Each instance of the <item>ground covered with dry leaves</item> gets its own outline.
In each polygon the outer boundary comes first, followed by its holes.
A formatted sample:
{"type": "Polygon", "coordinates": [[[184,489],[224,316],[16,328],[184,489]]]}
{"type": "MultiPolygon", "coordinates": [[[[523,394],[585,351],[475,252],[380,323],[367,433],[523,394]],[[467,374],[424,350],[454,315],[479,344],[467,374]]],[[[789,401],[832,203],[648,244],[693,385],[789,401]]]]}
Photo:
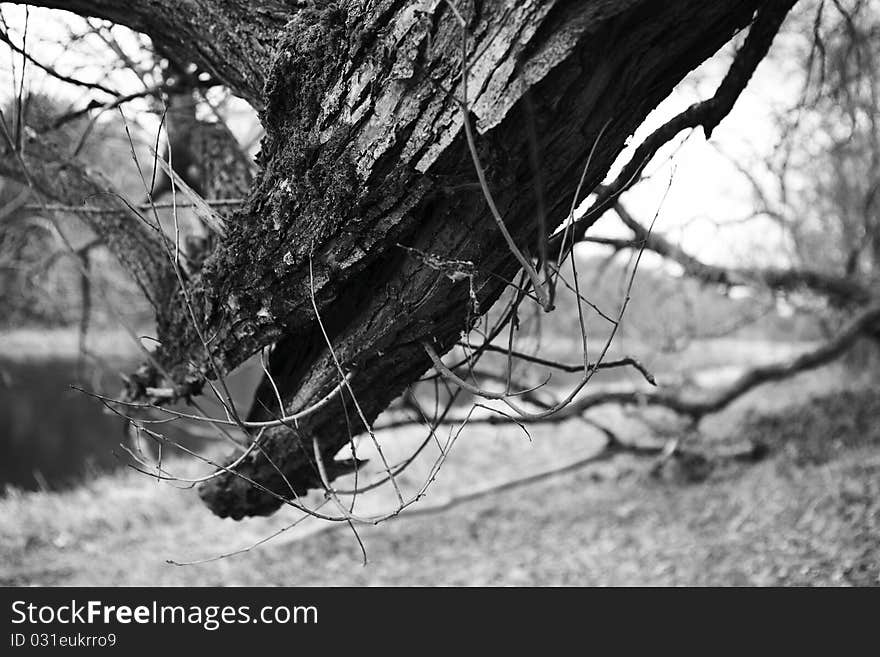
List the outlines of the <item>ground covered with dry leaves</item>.
{"type": "Polygon", "coordinates": [[[187,553],[220,554],[227,546],[244,545],[285,525],[284,517],[235,523],[210,518],[187,491],[171,491],[133,473],[117,473],[64,493],[10,493],[0,501],[0,578],[3,584],[108,585],[144,584],[224,585],[880,585],[880,391],[870,388],[811,397],[805,402],[768,415],[744,414],[731,441],[765,444],[769,454],[756,464],[730,463],[716,467],[704,481],[692,482],[672,468],[652,469],[650,462],[625,456],[536,484],[431,512],[429,503],[410,516],[359,529],[370,562],[363,567],[357,542],[346,527],[314,524],[240,555],[200,565],[174,566],[165,561],[187,553]]]}

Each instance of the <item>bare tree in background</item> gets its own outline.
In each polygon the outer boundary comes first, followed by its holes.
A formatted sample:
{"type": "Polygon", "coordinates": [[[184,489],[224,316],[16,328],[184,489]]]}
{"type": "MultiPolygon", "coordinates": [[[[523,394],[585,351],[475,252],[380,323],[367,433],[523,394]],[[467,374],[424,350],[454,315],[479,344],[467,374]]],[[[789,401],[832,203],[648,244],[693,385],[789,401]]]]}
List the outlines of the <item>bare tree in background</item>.
{"type": "MultiPolygon", "coordinates": [[[[184,109],[199,84],[220,83],[257,110],[265,131],[252,184],[239,190],[250,169],[225,184],[200,161],[194,171],[175,165],[175,138],[167,154],[154,153],[153,162],[167,177],[172,196],[193,208],[204,228],[201,254],[185,250],[176,216],[171,228],[159,218],[153,180],[144,180],[146,207],[113,193],[113,187],[51,141],[6,118],[0,172],[26,183],[45,206],[89,204],[79,214],[108,250],[116,255],[156,312],[158,346],[129,378],[125,399],[106,402],[132,418],[146,411],[213,425],[237,447],[234,456],[197,481],[202,497],[215,514],[234,517],[270,513],[285,503],[331,521],[374,521],[395,514],[421,497],[436,472],[411,496],[400,489],[398,478],[409,462],[389,464],[372,429],[374,419],[398,397],[429,427],[426,442],[439,445],[438,468],[480,402],[444,442],[434,430],[449,419],[450,404],[427,409],[406,390],[428,370],[452,400],[462,391],[492,403],[493,412],[522,424],[579,415],[592,404],[629,400],[580,393],[602,367],[633,367],[652,378],[636,359],[605,360],[609,341],[590,350],[584,315],[595,312],[579,289],[572,247],[638,177],[659,148],[683,130],[701,127],[709,136],[730,110],[768,50],[794,0],[547,2],[284,2],[280,0],[140,3],[123,7],[98,0],[29,3],[108,20],[149,36],[156,51],[176,68],[174,74],[153,84],[152,93],[164,94],[169,113],[184,109]],[[515,330],[528,303],[550,312],[561,289],[572,287],[583,345],[576,384],[556,399],[517,385],[512,373],[517,359],[568,368],[518,351],[515,330]],[[687,109],[649,136],[614,181],[598,186],[634,131],[685,75],[744,30],[748,32],[714,96],[687,109]],[[224,378],[245,360],[266,350],[265,374],[246,413],[235,407],[224,378]],[[331,481],[359,466],[353,435],[368,433],[382,462],[383,477],[342,492],[331,481]],[[359,517],[353,510],[357,492],[384,483],[396,490],[398,507],[381,517],[359,517]],[[207,392],[225,405],[225,417],[209,417],[168,407],[207,392]],[[477,361],[498,348],[506,357],[507,371],[483,378],[477,361]],[[300,497],[313,487],[325,490],[334,512],[304,507],[300,497]],[[440,357],[464,340],[464,356],[445,363],[440,357]],[[237,210],[220,209],[223,200],[244,195],[237,210]],[[575,209],[594,191],[594,203],[576,219],[575,209]]],[[[725,400],[681,400],[659,392],[650,397],[699,416],[725,400]]],[[[635,248],[666,249],[649,227],[633,224],[635,248]]],[[[626,299],[618,313],[601,313],[614,334],[626,307],[626,299]]],[[[143,419],[138,428],[161,441],[160,426],[143,419]]],[[[97,106],[106,110],[127,102],[121,95],[97,106]]],[[[36,58],[23,42],[20,56],[36,58]]],[[[155,476],[174,479],[160,467],[155,476]]]]}
{"type": "MultiPolygon", "coordinates": [[[[840,358],[858,344],[877,337],[880,302],[878,295],[878,240],[880,236],[880,131],[878,127],[880,13],[869,2],[815,2],[800,3],[793,13],[787,44],[777,55],[801,80],[801,93],[775,115],[780,139],[762,160],[733,162],[752,189],[753,211],[747,218],[713,216],[717,224],[753,222],[764,232],[769,221],[781,246],[769,264],[720,265],[704,262],[661,233],[648,231],[648,222],[629,211],[625,198],[617,198],[613,211],[632,237],[622,239],[591,235],[584,240],[609,247],[614,253],[647,250],[680,267],[684,276],[725,293],[734,288],[746,289],[774,305],[780,297],[799,312],[815,319],[824,326],[827,340],[791,361],[747,369],[730,385],[717,388],[643,394],[637,391],[595,395],[579,402],[581,409],[610,402],[659,406],[695,422],[724,408],[750,390],[766,382],[782,380],[840,358]]],[[[740,316],[728,322],[730,332],[758,317],[740,316]]]]}

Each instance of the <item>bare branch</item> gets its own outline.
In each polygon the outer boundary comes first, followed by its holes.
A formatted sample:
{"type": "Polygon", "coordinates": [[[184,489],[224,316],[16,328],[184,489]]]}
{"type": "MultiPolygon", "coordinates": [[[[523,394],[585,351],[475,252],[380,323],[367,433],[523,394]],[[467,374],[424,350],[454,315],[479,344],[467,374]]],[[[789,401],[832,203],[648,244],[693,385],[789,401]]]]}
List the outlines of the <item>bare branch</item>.
{"type": "MultiPolygon", "coordinates": [[[[484,344],[479,347],[481,350],[509,355],[516,359],[541,365],[567,372],[580,372],[584,370],[584,363],[569,364],[539,357],[514,350],[510,350],[491,344],[484,344]]],[[[611,369],[630,366],[637,370],[651,385],[656,385],[655,377],[643,364],[634,357],[628,356],[619,359],[600,362],[596,364],[590,363],[586,368],[591,369],[611,369]]]]}
{"type": "Polygon", "coordinates": [[[52,67],[39,61],[19,46],[13,42],[6,31],[0,29],[0,41],[4,42],[15,52],[21,55],[33,64],[51,76],[65,83],[90,89],[100,91],[108,95],[119,96],[118,92],[100,83],[90,82],[62,74],[52,67]]]}
{"type": "Polygon", "coordinates": [[[110,249],[141,288],[154,307],[162,305],[169,297],[174,286],[174,274],[165,255],[161,235],[147,226],[135,212],[120,201],[109,182],[95,172],[89,171],[77,161],[69,159],[52,144],[32,134],[24,138],[24,152],[17,152],[11,140],[7,139],[0,150],[0,175],[32,185],[42,196],[67,205],[77,205],[87,198],[92,205],[102,208],[103,213],[83,214],[83,219],[110,249]]]}
{"type": "Polygon", "coordinates": [[[595,393],[581,398],[559,413],[564,418],[578,416],[588,409],[603,404],[623,404],[657,406],[664,407],[678,414],[688,416],[696,420],[722,410],[744,394],[763,384],[789,378],[795,374],[822,366],[835,359],[855,344],[858,339],[867,332],[876,331],[880,322],[880,303],[863,311],[833,338],[814,350],[801,355],[788,362],[759,366],[749,369],[730,385],[707,395],[700,399],[689,399],[665,392],[611,391],[595,393]]]}
{"type": "Polygon", "coordinates": [[[18,0],[21,4],[66,10],[80,15],[101,18],[148,35],[162,51],[174,55],[179,61],[194,62],[257,108],[261,107],[263,90],[276,39],[291,15],[291,7],[281,0],[194,0],[187,2],[164,0],[149,2],[119,2],[111,0],[18,0]]]}
{"type": "Polygon", "coordinates": [[[658,150],[682,131],[702,126],[708,140],[715,128],[728,114],[751,78],[758,65],[764,58],[784,19],[796,0],[773,0],[759,9],[744,44],[737,53],[731,66],[712,98],[692,105],[649,135],[639,147],[614,181],[603,189],[585,214],[574,223],[566,238],[560,233],[551,244],[557,249],[567,249],[582,238],[587,231],[608,207],[611,201],[638,181],[645,166],[654,156],[658,150]]]}
{"type": "Polygon", "coordinates": [[[757,284],[773,290],[791,291],[805,288],[838,303],[861,305],[870,302],[873,296],[871,290],[853,278],[838,276],[815,270],[805,269],[769,267],[765,268],[739,268],[708,264],[691,255],[662,235],[655,233],[649,234],[646,229],[618,200],[614,205],[614,210],[623,222],[633,233],[632,240],[620,240],[605,238],[588,238],[591,242],[609,245],[617,250],[645,248],[681,265],[686,274],[706,283],[730,286],[739,285],[751,286],[757,284]]]}

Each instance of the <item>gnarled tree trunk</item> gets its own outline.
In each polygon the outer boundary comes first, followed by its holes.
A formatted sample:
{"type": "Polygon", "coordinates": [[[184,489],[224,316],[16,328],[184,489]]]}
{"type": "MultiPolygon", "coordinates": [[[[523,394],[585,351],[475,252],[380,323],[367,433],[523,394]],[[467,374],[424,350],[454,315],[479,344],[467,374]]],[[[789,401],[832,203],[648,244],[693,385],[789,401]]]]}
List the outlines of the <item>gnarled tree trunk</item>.
{"type": "MultiPolygon", "coordinates": [[[[269,0],[153,0],[124,7],[110,0],[32,2],[108,19],[149,34],[162,49],[209,72],[258,109],[266,134],[258,160],[259,172],[244,207],[229,219],[222,244],[199,273],[184,282],[211,354],[206,353],[169,268],[157,262],[157,238],[121,217],[92,219],[122,259],[137,258],[131,269],[156,305],[160,341],[155,360],[184,392],[197,391],[205,379],[225,374],[267,345],[275,344],[269,366],[288,414],[310,406],[339,386],[338,359],[367,422],[372,422],[400,392],[430,367],[424,340],[443,354],[500,295],[519,267],[503,240],[479,187],[463,131],[462,27],[447,1],[356,0],[304,3],[269,0]],[[453,280],[403,246],[442,258],[474,263],[475,309],[469,281],[453,280]],[[147,276],[140,253],[151,254],[147,276]]],[[[685,75],[751,23],[757,11],[786,11],[792,3],[772,0],[474,0],[453,2],[467,23],[467,110],[478,135],[478,149],[497,203],[512,236],[525,252],[537,242],[536,178],[529,155],[529,130],[534,126],[549,232],[565,219],[588,152],[598,142],[584,186],[587,191],[600,182],[630,134],[685,75]]],[[[290,492],[284,477],[299,493],[321,484],[310,458],[314,436],[333,476],[332,456],[350,440],[346,418],[336,400],[291,427],[274,428],[263,438],[262,447],[236,468],[240,474],[283,496],[290,492]]],[[[231,473],[205,483],[200,495],[216,514],[234,517],[271,513],[281,500],[231,473]]],[[[248,420],[270,420],[278,412],[275,392],[266,380],[257,390],[248,420]]],[[[59,195],[49,175],[39,182],[48,195],[59,195]]]]}

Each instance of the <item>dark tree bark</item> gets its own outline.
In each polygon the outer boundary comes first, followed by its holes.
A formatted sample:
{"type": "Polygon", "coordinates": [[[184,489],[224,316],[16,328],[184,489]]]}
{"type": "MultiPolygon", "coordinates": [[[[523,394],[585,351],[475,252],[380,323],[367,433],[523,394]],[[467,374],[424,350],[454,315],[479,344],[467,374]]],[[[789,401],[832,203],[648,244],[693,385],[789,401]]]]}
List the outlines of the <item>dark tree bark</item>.
{"type": "MultiPolygon", "coordinates": [[[[312,304],[312,300],[368,423],[431,365],[421,342],[430,341],[443,354],[475,318],[468,281],[455,281],[426,265],[400,244],[448,260],[471,261],[477,269],[472,282],[482,313],[497,299],[518,268],[485,204],[464,137],[462,111],[462,28],[446,2],[358,1],[300,3],[264,0],[153,0],[141,4],[78,0],[32,3],[110,19],[149,34],[165,50],[208,71],[259,110],[266,134],[259,157],[259,173],[244,207],[229,220],[224,241],[186,288],[212,352],[207,355],[178,290],[155,289],[160,345],[155,357],[180,389],[198,390],[203,380],[227,373],[266,345],[276,344],[269,365],[288,413],[308,407],[337,387],[340,377],[312,304]]],[[[630,134],[687,73],[751,23],[757,11],[785,14],[794,0],[675,0],[484,0],[457,3],[468,29],[468,108],[492,190],[508,229],[525,252],[537,242],[535,175],[529,155],[529,125],[535,128],[549,231],[565,219],[588,152],[599,139],[584,189],[598,185],[630,134]]],[[[283,496],[290,494],[281,472],[299,493],[321,485],[309,449],[314,436],[327,460],[350,440],[346,419],[337,400],[304,419],[297,428],[271,429],[258,451],[236,468],[242,475],[283,496]]],[[[216,514],[234,517],[270,513],[281,504],[278,498],[228,473],[203,486],[201,496],[216,514]]],[[[257,391],[248,419],[269,420],[277,408],[275,393],[265,380],[257,391]]],[[[138,249],[119,242],[114,246],[121,258],[140,257],[138,249]]],[[[365,430],[352,412],[353,430],[365,430]]],[[[156,371],[149,384],[162,384],[156,371]]]]}

